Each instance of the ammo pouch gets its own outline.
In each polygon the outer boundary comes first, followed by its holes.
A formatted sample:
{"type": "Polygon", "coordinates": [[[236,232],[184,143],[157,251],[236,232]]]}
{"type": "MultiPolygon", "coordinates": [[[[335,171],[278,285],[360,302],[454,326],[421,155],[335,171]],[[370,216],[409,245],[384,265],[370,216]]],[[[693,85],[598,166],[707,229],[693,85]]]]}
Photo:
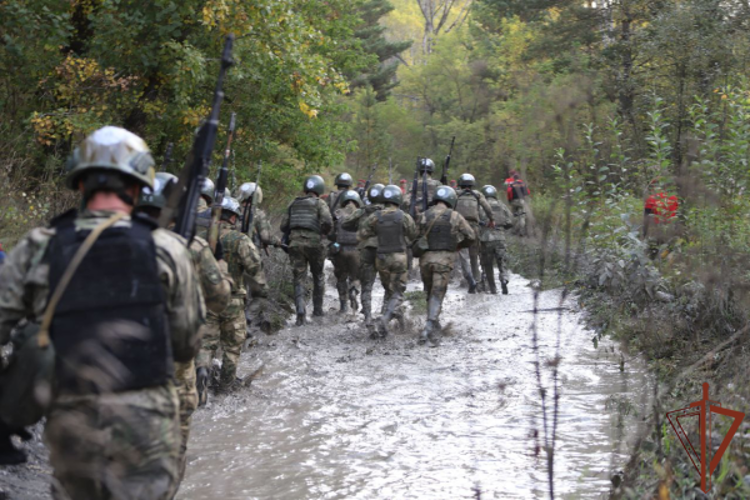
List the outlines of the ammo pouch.
{"type": "Polygon", "coordinates": [[[45,347],[39,347],[39,335],[40,325],[36,323],[28,323],[13,339],[14,350],[8,367],[0,376],[0,419],[11,428],[19,428],[33,425],[45,415],[51,401],[55,359],[55,352],[52,345],[45,347]]]}
{"type": "Polygon", "coordinates": [[[412,252],[413,256],[418,258],[424,255],[430,248],[428,240],[426,235],[417,239],[412,245],[412,252]]]}

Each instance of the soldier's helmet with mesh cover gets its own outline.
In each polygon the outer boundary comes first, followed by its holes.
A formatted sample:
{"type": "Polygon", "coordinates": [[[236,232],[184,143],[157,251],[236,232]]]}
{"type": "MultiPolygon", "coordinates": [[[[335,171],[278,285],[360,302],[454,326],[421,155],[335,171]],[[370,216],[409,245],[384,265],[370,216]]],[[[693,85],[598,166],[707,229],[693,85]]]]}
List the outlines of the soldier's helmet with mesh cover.
{"type": "Polygon", "coordinates": [[[371,203],[382,203],[383,201],[382,196],[385,185],[381,184],[382,183],[378,183],[371,186],[367,196],[371,203]]]}
{"type": "Polygon", "coordinates": [[[428,158],[425,158],[420,161],[419,167],[420,165],[420,173],[424,173],[425,171],[430,174],[432,174],[435,170],[435,165],[434,161],[428,158]]]}
{"type": "Polygon", "coordinates": [[[401,190],[399,186],[393,185],[388,185],[383,189],[382,196],[382,202],[384,203],[393,204],[397,206],[401,205],[403,201],[403,195],[401,190]]]}
{"type": "Polygon", "coordinates": [[[353,177],[348,173],[344,172],[337,175],[335,179],[334,184],[338,187],[351,187],[353,183],[353,177]]]}
{"type": "Polygon", "coordinates": [[[450,208],[455,208],[457,200],[457,195],[454,189],[448,186],[442,185],[437,190],[434,198],[432,202],[433,206],[437,202],[443,202],[447,204],[450,208]]]}
{"type": "Polygon", "coordinates": [[[359,209],[363,204],[362,200],[358,192],[353,190],[349,190],[341,195],[341,199],[339,203],[341,207],[344,207],[347,202],[354,202],[359,209]]]}
{"type": "Polygon", "coordinates": [[[230,196],[225,196],[222,202],[222,211],[231,213],[236,215],[241,218],[242,212],[239,202],[234,198],[230,196]]]}
{"type": "Polygon", "coordinates": [[[149,149],[144,140],[138,136],[122,128],[111,126],[106,126],[99,129],[84,139],[74,152],[67,165],[69,173],[67,179],[67,184],[70,189],[77,190],[79,181],[83,175],[95,171],[106,173],[118,173],[145,186],[152,188],[155,175],[154,161],[149,149]]]}
{"type": "Polygon", "coordinates": [[[480,191],[485,197],[489,198],[493,198],[497,199],[497,194],[498,194],[497,190],[494,186],[490,185],[486,185],[482,187],[480,191]]]}
{"type": "Polygon", "coordinates": [[[323,194],[325,190],[325,183],[322,177],[318,175],[313,175],[306,178],[303,185],[303,191],[306,193],[313,192],[319,195],[323,194]]]}
{"type": "Polygon", "coordinates": [[[153,187],[144,186],[141,191],[138,203],[138,207],[151,207],[159,209],[163,209],[166,205],[167,201],[167,194],[170,187],[177,184],[178,178],[173,174],[165,172],[157,172],[155,176],[153,187]]]}
{"type": "Polygon", "coordinates": [[[263,197],[263,193],[261,187],[254,182],[248,182],[242,184],[238,189],[235,197],[241,205],[248,201],[252,201],[254,196],[254,202],[257,207],[262,203],[263,197]]]}
{"type": "Polygon", "coordinates": [[[201,196],[206,198],[209,205],[213,203],[215,198],[216,190],[214,182],[207,178],[205,178],[202,185],[201,190],[201,196]]]}
{"type": "Polygon", "coordinates": [[[458,186],[462,188],[471,188],[475,185],[476,181],[473,175],[468,173],[463,173],[465,174],[460,175],[458,179],[458,186]]]}

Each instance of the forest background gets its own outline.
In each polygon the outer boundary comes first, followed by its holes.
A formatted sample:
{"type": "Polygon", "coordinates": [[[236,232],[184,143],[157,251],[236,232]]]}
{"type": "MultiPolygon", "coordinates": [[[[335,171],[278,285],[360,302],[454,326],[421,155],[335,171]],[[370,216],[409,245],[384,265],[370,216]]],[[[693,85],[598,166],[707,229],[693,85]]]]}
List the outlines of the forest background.
{"type": "MultiPolygon", "coordinates": [[[[666,381],[687,366],[702,373],[706,368],[702,356],[713,352],[710,364],[729,357],[750,382],[745,354],[750,236],[748,186],[750,179],[750,4],[745,0],[203,0],[137,2],[130,0],[0,0],[0,241],[9,249],[25,231],[73,204],[73,195],[62,187],[65,160],[84,135],[105,124],[121,125],[144,137],[161,165],[168,144],[174,143],[173,160],[166,168],[177,173],[191,146],[192,134],[209,109],[224,34],[235,33],[235,65],[229,72],[214,165],[218,166],[230,112],[237,112],[238,126],[231,163],[237,184],[255,180],[259,161],[267,209],[278,213],[297,192],[304,173],[321,173],[330,186],[336,173],[344,170],[365,179],[374,168],[376,181],[411,179],[417,155],[432,157],[440,166],[453,136],[457,138],[449,177],[470,171],[483,184],[501,185],[511,168],[519,170],[530,184],[536,236],[514,246],[516,267],[578,284],[600,332],[615,332],[650,358],[666,381]],[[679,196],[678,218],[658,238],[642,238],[643,199],[658,191],[679,196]]],[[[690,475],[657,418],[653,433],[644,439],[656,455],[632,462],[630,470],[645,489],[666,484],[675,494],[690,488],[690,475]]],[[[720,487],[734,488],[747,471],[741,459],[748,450],[731,448],[720,487]]]]}

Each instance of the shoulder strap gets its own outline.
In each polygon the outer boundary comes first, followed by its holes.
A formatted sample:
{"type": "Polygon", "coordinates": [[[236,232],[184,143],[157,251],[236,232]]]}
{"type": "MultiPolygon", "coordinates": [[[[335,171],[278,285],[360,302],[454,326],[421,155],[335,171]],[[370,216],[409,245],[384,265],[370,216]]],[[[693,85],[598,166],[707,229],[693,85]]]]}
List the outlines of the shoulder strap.
{"type": "Polygon", "coordinates": [[[50,342],[49,334],[49,330],[56,307],[79,266],[86,255],[103,232],[120,220],[124,218],[127,214],[123,212],[119,212],[100,224],[90,233],[76,252],[54,291],[45,310],[38,338],[38,347],[43,348],[48,347],[50,342]]]}
{"type": "Polygon", "coordinates": [[[437,220],[442,217],[443,217],[447,212],[448,214],[450,209],[445,209],[447,210],[438,216],[436,216],[430,224],[424,236],[426,238],[430,233],[437,220]]]}

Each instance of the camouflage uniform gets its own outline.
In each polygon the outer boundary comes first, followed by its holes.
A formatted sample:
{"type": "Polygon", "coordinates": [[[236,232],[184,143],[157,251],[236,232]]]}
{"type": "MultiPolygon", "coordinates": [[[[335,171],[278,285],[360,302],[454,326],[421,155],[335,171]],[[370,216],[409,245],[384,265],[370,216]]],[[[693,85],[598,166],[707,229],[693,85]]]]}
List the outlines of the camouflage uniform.
{"type": "MultiPolygon", "coordinates": [[[[179,405],[174,384],[169,383],[137,390],[97,394],[74,394],[58,390],[55,395],[52,408],[47,418],[45,439],[50,452],[50,462],[54,469],[53,496],[57,498],[127,498],[154,499],[171,498],[176,489],[179,473],[180,428],[178,419],[179,405]]],[[[193,358],[200,342],[199,329],[204,320],[205,308],[198,281],[183,239],[168,231],[156,229],[151,232],[156,249],[156,264],[165,295],[168,329],[175,361],[187,361],[193,358]]],[[[19,242],[0,271],[0,345],[8,342],[11,329],[23,318],[32,317],[41,322],[49,294],[49,256],[46,251],[56,233],[55,228],[39,228],[33,230],[19,242]]],[[[114,212],[86,210],[73,221],[77,230],[91,230],[112,216],[114,212]]],[[[115,224],[114,228],[131,226],[130,218],[126,217],[115,224]]]]}
{"type": "Polygon", "coordinates": [[[458,198],[456,209],[471,226],[475,234],[474,243],[459,252],[459,258],[462,271],[464,277],[469,284],[471,293],[475,292],[477,282],[480,278],[479,261],[479,224],[482,210],[491,221],[494,217],[493,212],[484,195],[478,191],[470,189],[460,189],[458,192],[458,198]]]}
{"type": "Polygon", "coordinates": [[[527,222],[525,197],[528,195],[528,188],[523,180],[519,179],[515,179],[508,184],[508,196],[513,214],[515,218],[514,230],[517,235],[523,236],[527,236],[526,224],[527,222]]]}
{"type": "Polygon", "coordinates": [[[334,267],[334,272],[337,282],[337,287],[342,313],[347,311],[347,301],[351,303],[352,310],[356,312],[358,306],[356,296],[359,292],[358,285],[360,262],[360,255],[357,248],[357,237],[356,232],[346,230],[343,226],[343,220],[354,212],[358,207],[351,203],[344,208],[337,209],[335,238],[339,246],[338,252],[333,253],[330,257],[334,267]]]}
{"type": "MultiPolygon", "coordinates": [[[[436,191],[441,184],[438,180],[434,179],[428,173],[427,178],[427,190],[428,194],[427,205],[429,206],[432,202],[435,196],[436,191]]],[[[422,211],[423,202],[422,204],[423,182],[422,176],[418,182],[416,201],[417,215],[422,211]]],[[[401,206],[404,211],[408,212],[411,204],[411,190],[408,189],[404,198],[404,201],[401,206]]]]}
{"type": "MultiPolygon", "coordinates": [[[[267,315],[269,309],[267,301],[267,281],[263,261],[260,260],[260,269],[252,276],[247,276],[246,288],[248,294],[245,309],[245,315],[250,336],[258,330],[271,334],[271,322],[267,315]]],[[[270,223],[266,214],[262,209],[256,207],[252,225],[252,239],[259,251],[263,248],[280,245],[279,239],[272,232],[270,223]]]]}
{"type": "MultiPolygon", "coordinates": [[[[217,262],[206,240],[196,235],[190,245],[190,250],[193,261],[200,283],[207,310],[212,313],[219,314],[225,310],[230,300],[232,280],[227,277],[226,262],[217,262]]],[[[186,453],[192,415],[198,405],[198,393],[196,383],[196,371],[195,358],[185,363],[175,363],[175,377],[180,407],[180,424],[182,439],[182,443],[180,451],[180,480],[184,477],[186,462],[186,453]]],[[[206,325],[202,325],[201,337],[206,335],[206,325]]]]}
{"type": "Polygon", "coordinates": [[[332,228],[332,219],[329,208],[324,201],[310,194],[294,199],[281,221],[281,229],[283,233],[290,229],[289,242],[289,256],[293,271],[293,278],[295,290],[295,300],[298,318],[296,323],[300,324],[304,323],[305,308],[305,298],[304,281],[308,266],[313,276],[313,294],[314,316],[323,316],[322,306],[325,288],[324,277],[324,264],[326,256],[323,235],[328,234],[332,228]]]}
{"type": "Polygon", "coordinates": [[[372,214],[383,209],[382,205],[376,204],[371,204],[356,210],[345,217],[342,223],[342,227],[349,231],[358,230],[357,234],[359,254],[359,272],[358,276],[362,287],[361,299],[362,305],[362,311],[366,324],[370,325],[371,317],[372,292],[376,276],[377,236],[373,236],[368,239],[360,238],[358,229],[359,223],[372,214]]]}
{"type": "Polygon", "coordinates": [[[469,224],[458,212],[451,210],[439,202],[421,217],[418,224],[420,237],[427,235],[430,248],[420,259],[420,268],[428,305],[428,311],[427,322],[422,340],[428,337],[433,339],[433,343],[437,343],[432,336],[440,328],[439,319],[442,303],[450,281],[450,276],[454,266],[456,249],[469,246],[475,243],[476,234],[474,230],[469,224]],[[451,238],[444,237],[447,233],[451,238]],[[429,226],[432,226],[428,235],[429,226]]]}
{"type": "Polygon", "coordinates": [[[206,331],[202,347],[196,366],[210,368],[211,362],[220,344],[223,352],[220,382],[223,388],[234,382],[243,342],[246,337],[246,328],[244,311],[246,294],[245,277],[250,276],[257,280],[260,269],[260,256],[257,249],[248,236],[237,231],[227,221],[221,220],[220,225],[220,240],[224,250],[224,258],[227,263],[229,273],[233,281],[229,306],[219,315],[209,312],[206,331]]]}
{"type": "Polygon", "coordinates": [[[400,308],[402,304],[408,276],[406,249],[410,247],[417,234],[416,224],[409,214],[402,211],[395,205],[387,204],[383,209],[371,215],[361,222],[357,236],[360,241],[365,242],[374,237],[378,243],[376,263],[376,267],[385,290],[383,315],[379,320],[378,328],[381,336],[385,336],[387,332],[387,325],[391,318],[400,313],[400,308]],[[398,224],[400,219],[401,225],[401,235],[391,224],[398,224]]]}
{"type": "Polygon", "coordinates": [[[491,293],[496,294],[497,290],[494,275],[494,266],[497,262],[503,293],[507,293],[508,274],[506,238],[505,233],[506,229],[512,226],[513,215],[505,204],[499,200],[490,197],[486,199],[493,210],[496,227],[490,229],[487,225],[488,220],[486,216],[482,216],[482,222],[480,231],[481,253],[482,269],[491,293]]]}

